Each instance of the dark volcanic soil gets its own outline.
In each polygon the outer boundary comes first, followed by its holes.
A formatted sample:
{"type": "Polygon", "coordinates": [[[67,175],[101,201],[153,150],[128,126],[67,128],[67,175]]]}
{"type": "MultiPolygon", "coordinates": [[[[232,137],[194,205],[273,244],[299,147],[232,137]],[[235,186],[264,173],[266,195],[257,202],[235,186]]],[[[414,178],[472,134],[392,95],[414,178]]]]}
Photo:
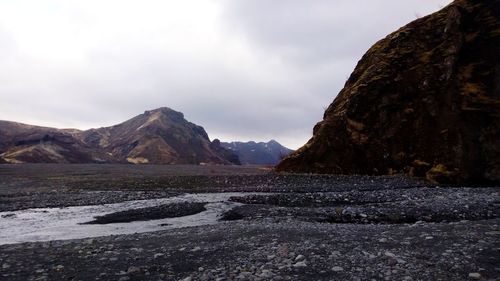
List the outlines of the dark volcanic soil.
{"type": "MultiPolygon", "coordinates": [[[[3,211],[37,207],[99,204],[139,199],[169,197],[187,192],[261,191],[273,193],[232,197],[231,201],[243,204],[221,216],[219,224],[128,235],[120,235],[72,240],[0,245],[0,280],[297,280],[498,280],[500,276],[500,203],[498,187],[436,187],[424,182],[395,177],[377,177],[275,174],[255,167],[143,166],[98,165],[24,165],[14,166],[0,165],[0,206],[3,211]]],[[[185,204],[174,207],[142,208],[105,217],[142,219],[154,217],[155,213],[183,215],[185,211],[194,212],[199,205],[187,209],[185,204]]]]}

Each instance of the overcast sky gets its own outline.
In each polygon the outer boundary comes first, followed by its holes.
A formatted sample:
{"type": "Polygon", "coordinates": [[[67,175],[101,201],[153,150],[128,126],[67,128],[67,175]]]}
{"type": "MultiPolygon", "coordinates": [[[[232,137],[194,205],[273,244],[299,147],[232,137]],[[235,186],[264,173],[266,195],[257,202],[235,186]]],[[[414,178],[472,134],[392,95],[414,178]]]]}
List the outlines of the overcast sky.
{"type": "Polygon", "coordinates": [[[448,4],[448,0],[179,0],[0,0],[0,119],[53,127],[86,129],[114,125],[150,109],[166,106],[184,113],[187,120],[203,126],[211,139],[264,141],[274,139],[292,148],[298,148],[310,138],[314,124],[322,119],[323,112],[340,90],[359,59],[372,44],[406,23],[435,11],[448,4]]]}

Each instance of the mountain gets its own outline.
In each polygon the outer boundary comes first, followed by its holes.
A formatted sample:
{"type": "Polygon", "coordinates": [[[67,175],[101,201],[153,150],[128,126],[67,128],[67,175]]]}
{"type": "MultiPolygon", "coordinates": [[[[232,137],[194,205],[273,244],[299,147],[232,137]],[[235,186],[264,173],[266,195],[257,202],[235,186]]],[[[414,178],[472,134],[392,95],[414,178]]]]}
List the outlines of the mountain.
{"type": "Polygon", "coordinates": [[[93,162],[92,149],[78,138],[79,130],[64,130],[23,124],[14,122],[0,121],[0,162],[17,163],[35,163],[39,162],[50,163],[72,163],[93,162]]]}
{"type": "Polygon", "coordinates": [[[264,142],[259,142],[257,143],[252,141],[248,142],[226,142],[220,143],[223,147],[234,152],[239,158],[242,164],[252,164],[271,165],[275,165],[281,161],[284,157],[288,155],[293,151],[283,146],[276,141],[272,140],[266,143],[264,142]]]}
{"type": "Polygon", "coordinates": [[[202,163],[225,164],[238,164],[237,156],[224,149],[216,142],[211,142],[205,130],[201,127],[185,120],[183,114],[165,107],[146,112],[122,123],[114,126],[83,131],[58,129],[34,126],[5,121],[0,121],[0,159],[10,163],[123,163],[146,164],[198,164],[202,163]]]}
{"type": "Polygon", "coordinates": [[[500,15],[500,2],[491,0],[476,1],[468,0],[458,0],[434,14],[418,19],[395,32],[373,45],[361,59],[343,88],[324,114],[324,119],[314,127],[313,136],[308,143],[280,163],[277,171],[381,175],[401,173],[411,176],[425,176],[431,181],[449,183],[483,183],[500,181],[500,15]]]}

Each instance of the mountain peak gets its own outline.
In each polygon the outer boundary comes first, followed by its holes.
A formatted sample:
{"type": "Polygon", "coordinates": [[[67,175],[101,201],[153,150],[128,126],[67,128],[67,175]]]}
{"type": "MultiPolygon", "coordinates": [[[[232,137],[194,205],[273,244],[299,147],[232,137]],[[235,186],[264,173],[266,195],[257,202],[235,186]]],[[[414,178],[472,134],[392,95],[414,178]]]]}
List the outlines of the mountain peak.
{"type": "Polygon", "coordinates": [[[276,141],[277,140],[272,139],[266,144],[270,144],[277,145],[275,144],[282,145],[276,141]]]}
{"type": "Polygon", "coordinates": [[[273,139],[268,142],[257,142],[253,141],[243,142],[234,142],[226,143],[228,142],[221,143],[221,146],[232,151],[239,156],[241,164],[275,165],[285,156],[293,151],[283,146],[273,139]]]}
{"type": "Polygon", "coordinates": [[[183,119],[184,117],[183,113],[176,111],[168,107],[161,107],[159,108],[145,111],[144,114],[145,116],[154,115],[163,115],[172,118],[179,119],[183,119]]]}

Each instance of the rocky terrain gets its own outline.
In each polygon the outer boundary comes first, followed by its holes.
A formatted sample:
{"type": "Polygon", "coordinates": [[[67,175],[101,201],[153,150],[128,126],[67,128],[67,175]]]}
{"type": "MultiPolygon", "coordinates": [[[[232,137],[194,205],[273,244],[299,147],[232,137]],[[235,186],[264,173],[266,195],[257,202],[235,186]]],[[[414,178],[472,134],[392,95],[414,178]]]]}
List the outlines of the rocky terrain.
{"type": "Polygon", "coordinates": [[[198,164],[202,163],[223,164],[239,164],[238,156],[220,146],[218,141],[211,142],[205,130],[201,127],[185,120],[182,113],[164,107],[146,112],[122,123],[114,126],[82,131],[70,129],[60,129],[41,127],[5,121],[0,121],[0,162],[17,163],[122,163],[145,164],[198,164]]]}
{"type": "Polygon", "coordinates": [[[239,158],[241,164],[246,165],[250,164],[259,165],[271,165],[273,166],[279,163],[282,159],[294,151],[283,146],[275,140],[272,140],[268,142],[256,142],[252,141],[248,142],[222,142],[221,145],[225,148],[235,153],[239,158]]]}
{"type": "Polygon", "coordinates": [[[204,203],[194,203],[189,202],[185,203],[175,203],[150,207],[140,208],[117,212],[95,217],[95,220],[84,223],[87,224],[100,224],[121,223],[135,221],[156,220],[165,218],[180,217],[186,216],[199,213],[205,211],[204,203]]]}
{"type": "Polygon", "coordinates": [[[483,183],[500,181],[500,82],[500,61],[498,48],[500,40],[500,2],[495,0],[476,1],[468,0],[457,0],[440,11],[412,22],[373,45],[360,60],[344,87],[324,114],[324,119],[314,127],[313,136],[307,144],[279,164],[278,169],[283,171],[352,174],[387,175],[401,173],[411,176],[426,177],[430,180],[443,183],[483,183]]]}
{"type": "MultiPolygon", "coordinates": [[[[84,205],[96,205],[140,199],[167,198],[185,193],[210,194],[214,192],[241,192],[227,199],[239,205],[220,214],[217,223],[184,228],[168,228],[154,232],[41,242],[30,242],[0,245],[0,279],[5,280],[278,280],[498,280],[500,273],[500,204],[499,187],[437,186],[429,182],[394,176],[352,176],[297,174],[279,174],[252,166],[230,166],[80,165],[40,165],[0,165],[0,225],[16,218],[18,210],[33,207],[84,205]]],[[[204,204],[188,203],[159,204],[157,208],[137,208],[104,216],[108,224],[126,228],[128,224],[123,219],[156,221],[160,217],[188,218],[204,204]]]]}
{"type": "MultiPolygon", "coordinates": [[[[315,126],[313,138],[303,147],[280,163],[277,170],[262,166],[219,165],[240,163],[236,151],[240,144],[230,144],[227,150],[218,140],[210,141],[203,128],[185,120],[181,113],[165,108],[149,111],[115,126],[84,131],[47,128],[0,121],[0,163],[22,163],[39,162],[88,164],[0,164],[0,280],[18,281],[33,280],[180,280],[184,281],[273,280],[500,280],[500,243],[499,88],[498,73],[499,1],[458,0],[439,12],[411,23],[374,45],[361,60],[339,95],[325,113],[324,120],[315,126]]],[[[241,148],[242,162],[247,163],[252,157],[241,148]]]]}

